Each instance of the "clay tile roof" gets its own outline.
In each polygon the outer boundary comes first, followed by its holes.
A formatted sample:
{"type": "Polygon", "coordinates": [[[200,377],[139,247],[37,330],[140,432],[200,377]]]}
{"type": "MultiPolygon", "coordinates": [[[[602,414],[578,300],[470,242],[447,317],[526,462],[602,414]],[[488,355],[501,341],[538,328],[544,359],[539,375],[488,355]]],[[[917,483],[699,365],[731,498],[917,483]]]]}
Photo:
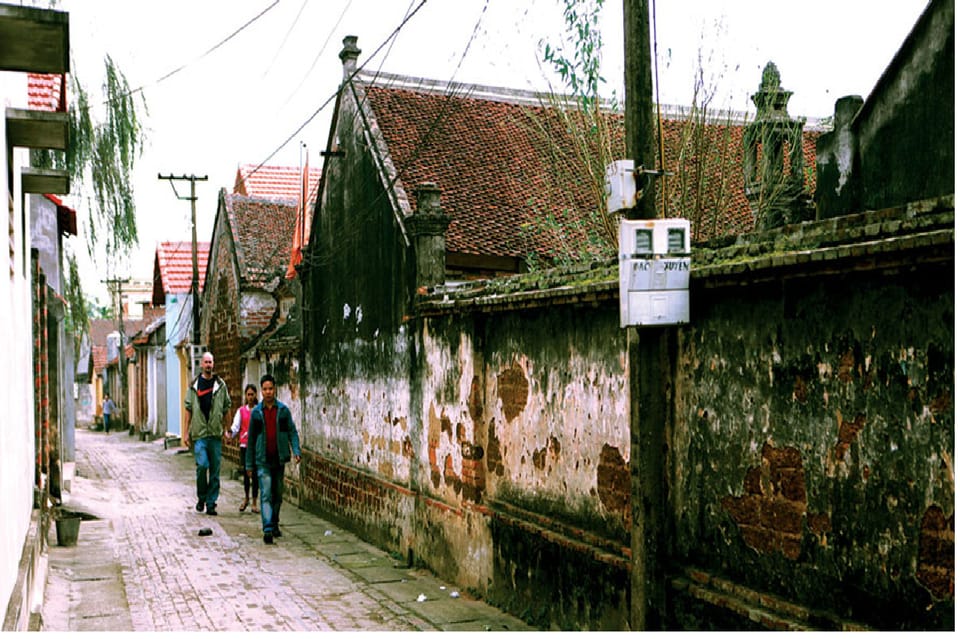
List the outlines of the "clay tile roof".
{"type": "MultiPolygon", "coordinates": [[[[415,189],[421,182],[435,182],[440,189],[443,211],[453,217],[446,236],[448,252],[523,257],[532,252],[547,256],[556,254],[557,242],[574,243],[582,238],[583,220],[598,213],[590,181],[582,178],[585,172],[570,160],[577,155],[575,144],[558,107],[546,106],[534,94],[491,87],[439,87],[436,81],[381,74],[379,80],[360,75],[374,120],[399,175],[394,187],[404,192],[412,212],[416,208],[415,189]],[[541,222],[549,216],[572,221],[561,238],[557,232],[530,232],[535,228],[548,228],[541,222]]],[[[685,171],[686,179],[667,179],[667,216],[690,218],[695,241],[753,229],[752,215],[744,193],[742,162],[742,137],[745,119],[704,124],[702,139],[710,143],[701,152],[707,159],[695,181],[693,168],[685,171]]],[[[664,116],[663,132],[666,170],[681,176],[679,162],[682,148],[688,161],[695,155],[690,144],[690,117],[664,116]]],[[[605,117],[613,159],[625,157],[623,115],[609,111],[605,117]]],[[[804,148],[808,167],[814,167],[816,131],[805,131],[804,148]]]]}
{"type": "Polygon", "coordinates": [[[106,344],[108,335],[117,329],[117,325],[114,320],[106,319],[92,319],[90,322],[90,339],[94,362],[93,375],[98,374],[106,364],[107,349],[106,344]]]}
{"type": "Polygon", "coordinates": [[[154,309],[145,309],[144,320],[150,322],[132,338],[133,343],[137,345],[144,345],[148,343],[152,334],[156,332],[159,328],[165,324],[165,309],[161,308],[154,309]],[[149,314],[145,311],[151,310],[149,314]]]}
{"type": "MultiPolygon", "coordinates": [[[[193,269],[192,262],[192,244],[188,241],[182,242],[160,242],[157,247],[155,258],[153,304],[158,305],[164,305],[164,295],[186,293],[191,291],[193,269]]],[[[203,289],[210,246],[210,242],[197,242],[197,255],[200,293],[203,289]]]]}
{"type": "MultiPolygon", "coordinates": [[[[106,366],[117,363],[117,356],[107,362],[107,338],[110,334],[118,331],[118,322],[114,319],[91,319],[90,324],[90,340],[94,363],[93,375],[97,375],[106,366]]],[[[151,313],[145,313],[145,317],[138,319],[125,319],[123,325],[128,341],[125,350],[125,354],[132,355],[134,338],[145,329],[158,321],[159,314],[163,312],[163,309],[150,309],[151,313]]]]}
{"type": "Polygon", "coordinates": [[[43,74],[29,73],[27,77],[28,85],[28,108],[37,110],[54,112],[59,111],[66,112],[64,76],[60,74],[43,74]]]}
{"type": "MultiPolygon", "coordinates": [[[[245,164],[238,167],[233,193],[254,198],[275,200],[279,199],[298,201],[300,196],[301,188],[301,169],[297,167],[275,166],[260,166],[253,164],[245,164]]],[[[322,169],[310,167],[308,170],[309,176],[308,192],[311,206],[316,198],[317,186],[322,169]]]]}
{"type": "Polygon", "coordinates": [[[236,253],[241,279],[252,285],[262,287],[278,276],[282,279],[289,263],[291,247],[297,213],[296,201],[273,200],[253,198],[237,194],[224,194],[224,201],[232,233],[236,243],[236,253]]]}

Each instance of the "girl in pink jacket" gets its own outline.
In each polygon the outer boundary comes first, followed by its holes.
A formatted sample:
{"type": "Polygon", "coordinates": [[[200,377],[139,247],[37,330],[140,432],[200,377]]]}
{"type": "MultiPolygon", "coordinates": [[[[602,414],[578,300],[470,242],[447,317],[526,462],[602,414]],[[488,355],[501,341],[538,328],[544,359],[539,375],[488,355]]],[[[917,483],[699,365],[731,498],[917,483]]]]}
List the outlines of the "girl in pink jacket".
{"type": "Polygon", "coordinates": [[[256,385],[248,384],[245,388],[245,404],[238,409],[233,420],[231,431],[231,437],[235,439],[239,436],[239,445],[240,463],[243,467],[244,493],[244,500],[239,509],[242,513],[250,505],[251,489],[252,483],[252,512],[259,513],[258,500],[258,483],[255,479],[251,480],[250,474],[246,473],[246,450],[248,438],[248,431],[251,411],[258,404],[258,397],[256,385]]]}

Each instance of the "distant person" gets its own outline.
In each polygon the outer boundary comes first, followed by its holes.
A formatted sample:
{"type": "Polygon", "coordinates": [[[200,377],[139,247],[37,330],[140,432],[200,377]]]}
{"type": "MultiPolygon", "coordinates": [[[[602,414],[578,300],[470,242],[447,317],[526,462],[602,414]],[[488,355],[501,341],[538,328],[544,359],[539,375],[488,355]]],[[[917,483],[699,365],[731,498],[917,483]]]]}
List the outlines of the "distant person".
{"type": "Polygon", "coordinates": [[[110,432],[111,418],[114,412],[116,412],[116,406],[110,397],[109,393],[104,393],[104,399],[102,409],[103,415],[103,419],[105,434],[110,432]]]}
{"type": "Polygon", "coordinates": [[[220,377],[214,374],[214,356],[209,352],[204,352],[201,361],[201,374],[190,384],[185,401],[185,421],[188,426],[183,445],[189,447],[192,440],[196,466],[197,512],[203,512],[205,507],[207,514],[213,516],[217,515],[216,507],[220,489],[220,472],[223,438],[227,433],[223,426],[223,419],[230,407],[230,399],[226,384],[220,377]]]}
{"type": "Polygon", "coordinates": [[[291,459],[291,449],[296,462],[300,463],[301,455],[298,433],[288,406],[276,400],[275,379],[267,373],[260,379],[262,400],[252,411],[249,425],[246,469],[248,475],[252,477],[254,465],[258,476],[261,502],[261,515],[264,543],[272,544],[274,539],[283,536],[279,527],[279,515],[282,499],[285,464],[291,459]]]}
{"type": "Polygon", "coordinates": [[[239,508],[240,513],[245,511],[250,502],[252,484],[252,496],[253,502],[251,510],[255,513],[260,512],[257,502],[258,494],[258,480],[247,473],[246,458],[248,439],[248,431],[251,412],[258,402],[257,389],[254,384],[248,384],[245,388],[245,403],[236,411],[230,432],[233,438],[238,438],[239,446],[239,458],[240,464],[243,469],[244,493],[244,499],[239,508]]]}

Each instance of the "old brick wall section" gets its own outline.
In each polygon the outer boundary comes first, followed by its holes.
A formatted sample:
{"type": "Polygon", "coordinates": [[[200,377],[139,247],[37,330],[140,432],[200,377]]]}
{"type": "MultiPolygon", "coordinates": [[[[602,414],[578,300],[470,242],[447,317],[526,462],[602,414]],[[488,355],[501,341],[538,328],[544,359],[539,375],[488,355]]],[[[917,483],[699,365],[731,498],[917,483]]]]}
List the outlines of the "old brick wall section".
{"type": "Polygon", "coordinates": [[[903,270],[793,279],[785,286],[760,285],[744,288],[693,289],[700,311],[692,326],[681,329],[677,411],[680,419],[672,447],[672,515],[677,523],[677,554],[697,566],[816,609],[830,610],[875,628],[938,628],[952,618],[954,593],[953,372],[953,328],[952,263],[942,262],[903,270]]]}
{"type": "MultiPolygon", "coordinates": [[[[235,267],[232,242],[222,216],[218,221],[211,250],[210,274],[205,283],[203,302],[204,324],[205,333],[202,337],[207,347],[214,356],[216,372],[226,382],[231,398],[231,407],[224,419],[224,427],[228,428],[235,412],[243,402],[243,368],[240,360],[241,348],[239,326],[240,295],[238,278],[235,267]]],[[[239,461],[238,447],[230,441],[224,445],[224,458],[235,463],[239,461]]]]}

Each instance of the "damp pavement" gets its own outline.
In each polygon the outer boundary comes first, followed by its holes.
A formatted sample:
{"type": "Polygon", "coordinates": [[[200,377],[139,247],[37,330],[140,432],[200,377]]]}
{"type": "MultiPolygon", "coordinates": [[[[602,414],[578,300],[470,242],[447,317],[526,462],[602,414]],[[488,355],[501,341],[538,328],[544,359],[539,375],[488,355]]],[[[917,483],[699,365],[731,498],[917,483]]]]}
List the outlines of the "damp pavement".
{"type": "Polygon", "coordinates": [[[54,525],[50,525],[48,572],[41,615],[43,631],[410,631],[530,631],[536,629],[432,576],[428,570],[411,567],[347,531],[286,501],[281,512],[282,537],[271,546],[263,544],[258,513],[237,511],[244,491],[232,463],[223,462],[218,517],[196,512],[194,458],[182,448],[166,447],[164,441],[143,442],[123,432],[76,431],[77,456],[62,508],[82,515],[76,546],[59,546],[54,525]],[[213,531],[209,536],[198,535],[203,527],[213,531]]]}

